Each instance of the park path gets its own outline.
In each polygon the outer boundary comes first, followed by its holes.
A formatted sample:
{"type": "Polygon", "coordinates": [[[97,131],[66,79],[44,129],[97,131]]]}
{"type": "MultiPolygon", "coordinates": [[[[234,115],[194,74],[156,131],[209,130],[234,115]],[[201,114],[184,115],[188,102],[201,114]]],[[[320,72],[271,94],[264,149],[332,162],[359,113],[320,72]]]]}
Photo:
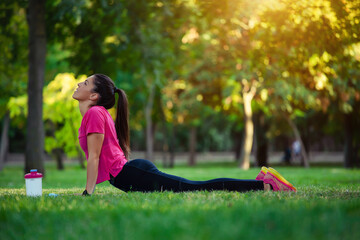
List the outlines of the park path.
{"type": "MultiPolygon", "coordinates": [[[[231,152],[207,152],[205,153],[198,153],[196,157],[196,163],[211,162],[234,162],[234,154],[231,152]]],[[[310,152],[310,163],[343,163],[343,152],[310,152]]],[[[7,155],[5,165],[12,165],[23,164],[25,160],[24,154],[18,153],[11,153],[7,155]]],[[[269,164],[277,164],[283,162],[281,161],[283,154],[282,152],[273,152],[269,154],[269,164]]],[[[175,159],[175,163],[183,163],[185,164],[188,160],[188,153],[177,153],[175,159]]],[[[145,152],[135,151],[131,153],[131,159],[141,158],[145,158],[145,152]]],[[[162,152],[155,152],[155,156],[156,162],[161,164],[164,156],[162,152]]],[[[77,159],[65,159],[65,162],[77,162],[77,159]]],[[[46,161],[54,161],[50,156],[46,156],[46,161]]],[[[251,162],[254,163],[254,157],[252,154],[251,158],[251,162]]],[[[296,161],[295,160],[295,164],[300,162],[296,161]]]]}

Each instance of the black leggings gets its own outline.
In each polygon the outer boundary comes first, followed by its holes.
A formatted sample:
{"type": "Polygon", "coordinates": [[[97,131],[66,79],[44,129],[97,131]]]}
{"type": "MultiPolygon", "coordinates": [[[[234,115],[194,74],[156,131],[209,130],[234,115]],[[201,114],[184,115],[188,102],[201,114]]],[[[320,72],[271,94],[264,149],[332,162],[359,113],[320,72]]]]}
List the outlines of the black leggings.
{"type": "Polygon", "coordinates": [[[159,171],[153,163],[147,160],[141,159],[136,159],[126,163],[120,173],[116,177],[110,176],[110,183],[114,186],[126,192],[131,191],[147,192],[162,191],[170,191],[177,192],[192,191],[205,190],[209,191],[218,190],[223,190],[243,192],[254,190],[264,190],[263,181],[251,180],[245,180],[226,178],[221,178],[204,181],[193,181],[159,171]]]}

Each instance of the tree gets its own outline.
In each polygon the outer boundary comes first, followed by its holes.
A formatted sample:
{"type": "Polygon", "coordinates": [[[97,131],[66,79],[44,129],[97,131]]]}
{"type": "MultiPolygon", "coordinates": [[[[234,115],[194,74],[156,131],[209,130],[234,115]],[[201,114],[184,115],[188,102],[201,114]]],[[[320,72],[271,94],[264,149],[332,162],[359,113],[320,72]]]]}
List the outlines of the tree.
{"type": "MultiPolygon", "coordinates": [[[[354,49],[358,42],[359,24],[358,3],[354,1],[337,1],[318,0],[316,1],[297,1],[294,5],[293,1],[280,1],[276,8],[265,11],[262,18],[267,20],[259,25],[259,35],[266,52],[271,53],[269,64],[285,79],[276,82],[278,91],[273,92],[286,103],[280,105],[285,113],[285,117],[294,130],[295,134],[300,139],[297,128],[292,119],[296,114],[310,108],[326,112],[331,103],[339,106],[337,110],[339,114],[349,114],[356,108],[358,83],[353,80],[360,74],[357,70],[359,65],[354,49]]],[[[348,134],[350,122],[346,123],[350,118],[344,116],[345,133],[349,139],[354,139],[352,134],[348,134]]],[[[346,143],[354,144],[353,140],[346,141],[346,143]]],[[[349,155],[353,162],[357,158],[349,155]]],[[[358,152],[350,150],[345,152],[358,152]]],[[[304,144],[301,148],[305,149],[304,144]]]]}
{"type": "Polygon", "coordinates": [[[45,17],[45,0],[30,0],[28,8],[28,16],[27,16],[29,28],[29,56],[28,89],[28,110],[26,144],[25,173],[36,167],[40,173],[41,171],[45,175],[44,162],[44,127],[42,119],[43,113],[42,105],[43,101],[42,89],[43,91],[45,68],[46,46],[45,17]]]}
{"type": "Polygon", "coordinates": [[[8,113],[6,113],[5,117],[4,117],[1,136],[0,156],[0,170],[2,170],[3,166],[8,150],[8,132],[10,119],[8,113]]]}
{"type": "Polygon", "coordinates": [[[0,169],[1,169],[6,158],[9,146],[9,137],[8,135],[10,123],[9,113],[6,107],[10,97],[25,93],[26,89],[27,65],[27,55],[28,49],[22,42],[28,42],[25,7],[26,3],[23,1],[2,1],[0,4],[2,11],[0,18],[0,44],[2,47],[2,53],[0,57],[0,117],[3,121],[1,138],[0,155],[0,169]]]}
{"type": "Polygon", "coordinates": [[[270,124],[270,120],[263,111],[259,110],[254,115],[254,123],[256,146],[256,160],[257,166],[268,166],[268,145],[269,139],[268,141],[267,133],[269,129],[270,124]]]}
{"type": "MultiPolygon", "coordinates": [[[[62,155],[63,151],[68,157],[78,157],[81,168],[85,168],[85,160],[84,155],[80,147],[77,136],[77,132],[81,122],[82,117],[78,109],[78,102],[72,99],[72,94],[78,83],[85,80],[86,76],[82,75],[75,79],[74,74],[65,73],[59,74],[44,88],[44,110],[43,119],[46,128],[45,147],[46,152],[52,155],[57,159],[58,169],[62,169],[62,155]]],[[[26,119],[28,115],[27,95],[24,95],[10,98],[7,108],[9,109],[11,119],[26,119]]],[[[113,109],[109,112],[114,115],[113,109]]]]}
{"type": "MultiPolygon", "coordinates": [[[[181,18],[185,13],[183,4],[175,1],[160,2],[158,1],[141,1],[139,2],[126,4],[127,14],[131,26],[126,33],[128,37],[132,41],[131,48],[133,51],[132,55],[135,58],[133,70],[138,72],[134,76],[135,80],[142,83],[141,91],[143,95],[145,125],[146,147],[146,158],[153,161],[154,135],[154,131],[156,124],[154,121],[154,116],[160,114],[154,110],[161,111],[162,108],[155,108],[154,103],[157,98],[156,94],[162,93],[156,89],[166,87],[166,81],[172,81],[177,74],[179,63],[177,63],[176,53],[179,48],[180,36],[178,32],[182,32],[180,26],[185,19],[181,18]]],[[[164,130],[167,127],[163,126],[164,130]]]]}

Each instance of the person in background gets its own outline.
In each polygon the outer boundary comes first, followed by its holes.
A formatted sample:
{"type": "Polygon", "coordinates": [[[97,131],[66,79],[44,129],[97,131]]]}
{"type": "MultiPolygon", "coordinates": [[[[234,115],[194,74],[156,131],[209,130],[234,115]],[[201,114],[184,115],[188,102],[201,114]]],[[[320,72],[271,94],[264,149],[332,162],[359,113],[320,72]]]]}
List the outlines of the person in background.
{"type": "Polygon", "coordinates": [[[301,145],[299,140],[295,140],[292,145],[292,154],[293,152],[292,157],[294,161],[295,161],[299,159],[301,160],[301,145]]]}
{"type": "Polygon", "coordinates": [[[291,163],[292,153],[291,146],[292,148],[290,141],[286,138],[285,137],[284,144],[284,157],[283,155],[282,160],[285,164],[290,165],[291,163]]]}

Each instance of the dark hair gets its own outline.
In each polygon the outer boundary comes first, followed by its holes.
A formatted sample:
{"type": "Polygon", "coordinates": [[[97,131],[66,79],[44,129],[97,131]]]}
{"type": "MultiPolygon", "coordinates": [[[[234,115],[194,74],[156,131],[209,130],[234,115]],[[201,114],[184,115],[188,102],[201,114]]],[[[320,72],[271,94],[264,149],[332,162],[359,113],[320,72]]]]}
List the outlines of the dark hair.
{"type": "Polygon", "coordinates": [[[119,95],[116,113],[115,127],[119,144],[124,153],[127,160],[130,153],[130,146],[129,121],[128,102],[127,97],[124,91],[117,88],[111,78],[103,74],[93,74],[95,87],[94,87],[93,91],[99,94],[99,98],[96,104],[98,106],[102,106],[106,109],[109,109],[113,107],[115,103],[115,93],[117,92],[119,95]]]}

